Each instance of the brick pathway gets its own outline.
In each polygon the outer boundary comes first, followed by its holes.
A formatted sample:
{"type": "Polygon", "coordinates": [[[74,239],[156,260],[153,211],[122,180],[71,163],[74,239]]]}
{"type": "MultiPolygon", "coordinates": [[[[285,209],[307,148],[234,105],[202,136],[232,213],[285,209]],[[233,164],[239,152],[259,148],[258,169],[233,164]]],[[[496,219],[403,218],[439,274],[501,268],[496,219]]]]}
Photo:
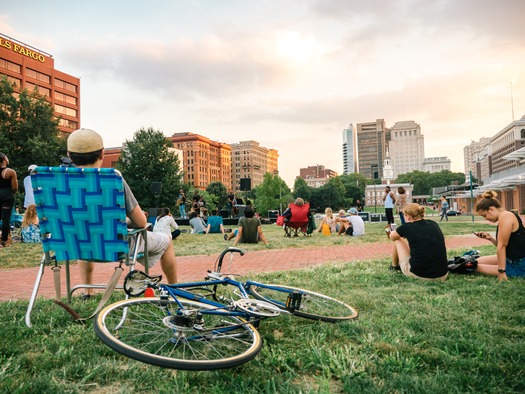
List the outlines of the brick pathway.
{"type": "MultiPolygon", "coordinates": [[[[244,275],[255,272],[266,272],[298,269],[333,263],[340,263],[384,258],[391,255],[392,242],[386,241],[370,244],[354,245],[350,244],[320,248],[301,248],[253,251],[249,251],[242,257],[235,255],[231,268],[225,260],[222,272],[244,275]]],[[[29,300],[39,267],[31,268],[0,271],[0,301],[17,300],[29,300]]],[[[177,257],[179,282],[203,279],[206,274],[207,270],[212,270],[217,256],[198,255],[177,257]]],[[[472,235],[460,235],[446,238],[447,249],[477,247],[488,243],[472,235]]],[[[49,267],[46,267],[38,295],[50,298],[54,297],[53,275],[49,267]]],[[[114,270],[115,264],[97,264],[94,273],[94,283],[104,283],[110,278],[114,270]]],[[[71,269],[71,281],[72,285],[80,282],[78,267],[74,265],[71,269]]],[[[153,274],[161,274],[160,268],[158,263],[149,273],[153,274]]],[[[65,293],[65,269],[62,275],[62,293],[65,293]]]]}

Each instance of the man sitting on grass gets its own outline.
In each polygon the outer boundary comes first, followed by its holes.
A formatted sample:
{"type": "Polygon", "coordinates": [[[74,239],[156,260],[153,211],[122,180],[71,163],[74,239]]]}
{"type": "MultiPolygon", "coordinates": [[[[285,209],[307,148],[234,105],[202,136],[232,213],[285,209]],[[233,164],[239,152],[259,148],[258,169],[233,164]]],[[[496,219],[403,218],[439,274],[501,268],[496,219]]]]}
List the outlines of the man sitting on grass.
{"type": "Polygon", "coordinates": [[[235,237],[233,244],[235,246],[238,242],[245,243],[258,243],[259,239],[265,243],[265,245],[270,245],[262,231],[262,226],[261,222],[259,218],[255,216],[254,210],[252,206],[246,206],[244,213],[245,216],[239,219],[238,228],[231,233],[224,235],[224,239],[228,241],[235,237]]]}
{"type": "Polygon", "coordinates": [[[213,233],[220,233],[225,234],[225,231],[222,217],[218,215],[218,211],[214,208],[211,212],[211,216],[208,217],[207,222],[206,234],[213,233]]]}

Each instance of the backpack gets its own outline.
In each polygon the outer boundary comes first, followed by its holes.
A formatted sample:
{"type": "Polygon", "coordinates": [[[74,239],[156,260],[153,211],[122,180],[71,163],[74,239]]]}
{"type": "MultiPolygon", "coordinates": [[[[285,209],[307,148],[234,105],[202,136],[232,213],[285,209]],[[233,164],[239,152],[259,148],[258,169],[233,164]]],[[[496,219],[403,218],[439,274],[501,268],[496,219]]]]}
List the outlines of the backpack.
{"type": "Polygon", "coordinates": [[[323,235],[327,236],[331,235],[331,231],[330,227],[327,223],[323,223],[321,227],[321,231],[323,235]]]}
{"type": "Polygon", "coordinates": [[[479,256],[479,251],[469,250],[461,256],[456,256],[452,259],[448,261],[448,269],[450,273],[461,274],[470,274],[475,273],[478,265],[477,260],[479,256]]]}

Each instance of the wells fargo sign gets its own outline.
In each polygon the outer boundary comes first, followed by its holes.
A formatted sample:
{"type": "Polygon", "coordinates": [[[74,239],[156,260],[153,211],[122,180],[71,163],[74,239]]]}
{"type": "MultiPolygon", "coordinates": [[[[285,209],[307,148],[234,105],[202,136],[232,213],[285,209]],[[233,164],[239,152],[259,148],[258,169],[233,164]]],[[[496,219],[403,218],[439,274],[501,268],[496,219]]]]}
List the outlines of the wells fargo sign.
{"type": "Polygon", "coordinates": [[[12,50],[12,51],[33,59],[39,61],[44,64],[46,57],[45,56],[37,52],[31,50],[25,47],[12,42],[8,40],[2,39],[0,36],[0,47],[12,50]]]}

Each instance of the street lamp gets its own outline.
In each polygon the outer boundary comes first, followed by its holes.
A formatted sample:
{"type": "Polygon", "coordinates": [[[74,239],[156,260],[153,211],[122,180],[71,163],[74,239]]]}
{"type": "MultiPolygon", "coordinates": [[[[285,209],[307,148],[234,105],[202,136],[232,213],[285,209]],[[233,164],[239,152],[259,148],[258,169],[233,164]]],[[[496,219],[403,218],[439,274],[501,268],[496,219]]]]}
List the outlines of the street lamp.
{"type": "MultiPolygon", "coordinates": [[[[282,215],[282,185],[279,178],[279,199],[280,215],[282,215]]],[[[279,171],[278,170],[274,170],[274,175],[278,176],[279,175],[279,171]]]]}

